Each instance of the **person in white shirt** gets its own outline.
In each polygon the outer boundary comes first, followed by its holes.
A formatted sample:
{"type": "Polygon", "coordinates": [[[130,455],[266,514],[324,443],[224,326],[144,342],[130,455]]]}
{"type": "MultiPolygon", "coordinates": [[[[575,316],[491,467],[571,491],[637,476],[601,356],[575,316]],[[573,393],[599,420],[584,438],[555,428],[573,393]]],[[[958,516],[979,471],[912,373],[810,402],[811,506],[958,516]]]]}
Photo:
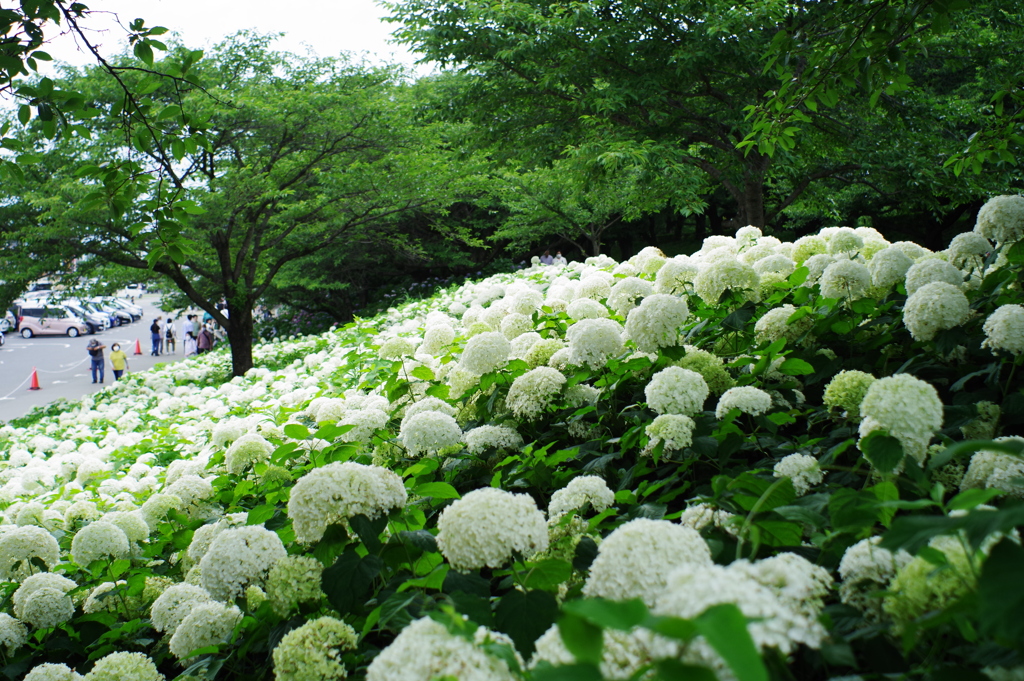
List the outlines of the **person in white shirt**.
{"type": "Polygon", "coordinates": [[[557,251],[555,256],[554,256],[552,264],[556,266],[563,266],[567,264],[566,258],[562,255],[560,251],[557,251]]]}

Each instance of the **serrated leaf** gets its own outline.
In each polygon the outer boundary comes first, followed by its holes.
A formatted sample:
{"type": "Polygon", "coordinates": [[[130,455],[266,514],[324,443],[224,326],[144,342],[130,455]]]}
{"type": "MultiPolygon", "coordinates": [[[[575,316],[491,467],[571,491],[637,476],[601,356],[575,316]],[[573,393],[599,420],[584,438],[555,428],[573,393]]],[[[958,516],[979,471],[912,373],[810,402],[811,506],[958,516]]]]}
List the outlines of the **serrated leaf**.
{"type": "Polygon", "coordinates": [[[803,360],[796,358],[787,358],[778,368],[779,372],[785,375],[793,376],[808,375],[815,373],[814,367],[809,363],[803,360]]]}
{"type": "Polygon", "coordinates": [[[903,448],[899,440],[882,431],[874,431],[860,441],[859,447],[876,470],[883,474],[891,473],[903,461],[904,455],[903,448]]]}
{"type": "Polygon", "coordinates": [[[426,381],[432,381],[436,379],[434,373],[428,366],[418,366],[411,371],[410,375],[415,378],[426,381]]]}
{"type": "Polygon", "coordinates": [[[547,591],[558,592],[560,585],[567,581],[572,576],[572,566],[566,561],[555,558],[550,558],[528,565],[528,571],[524,583],[528,589],[537,589],[547,591]]]}
{"type": "Polygon", "coordinates": [[[739,608],[732,604],[714,605],[696,618],[695,623],[698,631],[725,661],[739,681],[768,681],[768,672],[747,629],[746,620],[739,608]]]}
{"type": "Polygon", "coordinates": [[[442,482],[427,482],[416,486],[413,490],[413,493],[422,497],[429,497],[439,499],[458,499],[462,497],[453,486],[448,483],[442,482]]]}
{"type": "Polygon", "coordinates": [[[559,620],[558,628],[563,644],[573,654],[577,661],[599,665],[602,659],[603,645],[603,638],[602,629],[588,621],[571,613],[566,613],[559,620]]]}

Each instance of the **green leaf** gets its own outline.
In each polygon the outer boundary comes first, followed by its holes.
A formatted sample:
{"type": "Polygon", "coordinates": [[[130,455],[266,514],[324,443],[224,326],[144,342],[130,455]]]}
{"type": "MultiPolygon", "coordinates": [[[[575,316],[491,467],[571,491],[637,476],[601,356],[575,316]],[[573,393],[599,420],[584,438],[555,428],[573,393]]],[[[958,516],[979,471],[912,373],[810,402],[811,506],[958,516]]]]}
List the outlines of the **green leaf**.
{"type": "Polygon", "coordinates": [[[528,565],[528,572],[524,582],[525,586],[529,589],[537,589],[557,593],[561,584],[567,581],[572,576],[572,566],[566,561],[555,558],[549,558],[528,565]]]}
{"type": "Polygon", "coordinates": [[[180,106],[172,104],[167,106],[161,111],[157,117],[157,120],[163,120],[180,116],[182,112],[182,108],[180,106]]]}
{"type": "Polygon", "coordinates": [[[306,427],[300,424],[295,424],[294,423],[285,425],[283,429],[285,434],[292,439],[303,440],[309,437],[310,433],[306,427]]]}
{"type": "Polygon", "coordinates": [[[969,489],[962,492],[955,497],[949,502],[948,506],[950,510],[969,510],[975,508],[980,505],[985,504],[1004,493],[1002,489],[995,488],[993,489],[969,489]]]}
{"type": "Polygon", "coordinates": [[[322,580],[322,587],[332,607],[342,614],[350,613],[369,596],[371,585],[383,566],[381,559],[375,555],[359,556],[351,546],[331,566],[323,571],[322,580]]]}
{"type": "Polygon", "coordinates": [[[381,534],[387,526],[388,522],[388,516],[382,516],[371,521],[366,515],[358,514],[349,519],[350,526],[356,533],[362,541],[367,550],[373,553],[379,552],[382,545],[379,538],[381,534]]]}
{"type": "Polygon", "coordinates": [[[416,486],[413,490],[413,493],[422,497],[429,497],[439,499],[457,499],[462,497],[453,486],[448,483],[442,482],[427,482],[416,486]]]}
{"type": "Polygon", "coordinates": [[[148,66],[152,67],[154,59],[154,56],[152,48],[147,41],[143,40],[136,43],[133,51],[136,57],[142,61],[148,66]]]}
{"type": "Polygon", "coordinates": [[[30,121],[32,113],[30,105],[24,104],[19,107],[18,118],[22,125],[26,125],[30,121]]]}
{"type": "Polygon", "coordinates": [[[551,666],[543,661],[531,674],[532,681],[603,681],[604,677],[597,666],[587,663],[568,665],[551,666]]]}
{"type": "Polygon", "coordinates": [[[602,627],[616,629],[622,631],[629,631],[643,622],[648,614],[647,608],[641,600],[637,599],[626,601],[612,601],[600,598],[589,598],[565,602],[562,611],[572,613],[602,627]]]}
{"type": "Polygon", "coordinates": [[[1024,561],[1024,548],[1008,538],[1003,538],[993,549],[983,565],[978,585],[978,612],[981,631],[995,638],[1009,638],[1019,645],[1024,638],[1024,619],[1020,615],[1024,610],[1024,591],[1020,584],[1020,571],[1024,561]]]}
{"type": "Polygon", "coordinates": [[[571,613],[566,613],[559,620],[559,632],[562,640],[566,647],[575,657],[580,662],[588,662],[595,665],[599,665],[602,659],[603,645],[603,638],[602,629],[588,621],[571,613]]]}
{"type": "Polygon", "coordinates": [[[277,510],[275,506],[267,504],[255,507],[248,512],[246,523],[248,525],[259,525],[264,523],[272,518],[277,510]]]}
{"type": "MultiPolygon", "coordinates": [[[[531,656],[535,648],[534,642],[554,623],[558,613],[558,605],[554,595],[544,591],[524,591],[512,590],[501,597],[495,610],[495,627],[512,638],[518,651],[525,657],[531,656]]],[[[455,573],[450,571],[449,578],[455,573]]]]}
{"type": "Polygon", "coordinates": [[[716,681],[718,678],[710,668],[691,665],[687,665],[675,659],[665,659],[656,662],[657,676],[658,681],[716,681]]]}
{"type": "Polygon", "coordinates": [[[598,548],[596,543],[592,537],[584,536],[577,545],[573,559],[573,568],[582,573],[587,571],[597,555],[598,548]]]}
{"type": "Polygon", "coordinates": [[[126,559],[119,559],[112,562],[109,571],[112,578],[116,580],[127,572],[131,567],[131,561],[126,559]]]}
{"type": "Polygon", "coordinates": [[[778,367],[781,374],[792,376],[809,375],[814,373],[814,367],[809,363],[803,360],[796,358],[788,358],[778,367]]]}
{"type": "Polygon", "coordinates": [[[768,681],[768,672],[746,627],[746,619],[738,608],[732,604],[720,604],[710,608],[696,618],[695,623],[698,631],[719,654],[724,659],[739,681],[768,681]]]}
{"type": "Polygon", "coordinates": [[[426,381],[432,381],[436,379],[434,373],[428,366],[418,366],[411,371],[410,375],[415,378],[426,381]]]}
{"type": "Polygon", "coordinates": [[[903,461],[904,453],[902,446],[898,440],[883,431],[874,431],[860,441],[859,447],[876,470],[883,474],[891,473],[903,461]]]}

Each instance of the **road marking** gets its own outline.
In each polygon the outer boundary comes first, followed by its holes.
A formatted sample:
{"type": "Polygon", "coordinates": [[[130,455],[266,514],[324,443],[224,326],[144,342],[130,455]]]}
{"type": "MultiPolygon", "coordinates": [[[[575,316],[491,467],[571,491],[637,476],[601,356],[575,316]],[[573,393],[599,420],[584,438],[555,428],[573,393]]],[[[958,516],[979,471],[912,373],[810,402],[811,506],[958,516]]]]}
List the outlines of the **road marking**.
{"type": "Polygon", "coordinates": [[[54,380],[50,382],[53,384],[65,384],[69,382],[70,381],[58,380],[54,380]]]}

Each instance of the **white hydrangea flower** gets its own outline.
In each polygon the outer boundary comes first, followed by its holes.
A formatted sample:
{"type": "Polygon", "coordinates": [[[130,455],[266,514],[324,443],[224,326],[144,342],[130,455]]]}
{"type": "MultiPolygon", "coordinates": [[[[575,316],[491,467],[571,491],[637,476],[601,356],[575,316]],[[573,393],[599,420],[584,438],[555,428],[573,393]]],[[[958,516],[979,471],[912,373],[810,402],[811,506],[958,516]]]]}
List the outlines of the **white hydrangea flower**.
{"type": "Polygon", "coordinates": [[[213,496],[214,490],[211,481],[196,475],[183,475],[165,489],[166,494],[179,498],[182,504],[182,509],[186,511],[194,511],[200,504],[213,496]]]}
{"type": "Polygon", "coordinates": [[[105,559],[114,560],[127,558],[130,552],[130,543],[124,532],[118,527],[108,522],[96,521],[88,525],[75,534],[71,547],[71,556],[78,565],[86,567],[94,560],[105,559]]]}
{"type": "Polygon", "coordinates": [[[796,264],[792,259],[785,255],[777,253],[763,258],[753,263],[754,270],[760,275],[766,275],[770,273],[778,274],[784,277],[791,275],[796,270],[796,264]]]}
{"type": "Polygon", "coordinates": [[[771,396],[763,390],[752,386],[737,386],[727,390],[720,398],[716,408],[716,418],[722,419],[734,408],[738,409],[743,413],[755,416],[765,413],[771,408],[771,396]]]}
{"type": "MultiPolygon", "coordinates": [[[[617,681],[628,681],[636,677],[639,672],[653,663],[653,656],[648,643],[650,638],[644,630],[634,629],[631,633],[608,628],[603,630],[603,637],[600,668],[602,678],[617,681]]],[[[551,626],[536,642],[536,651],[530,660],[530,669],[534,668],[542,661],[557,667],[577,664],[575,656],[565,647],[558,624],[551,626]]]]}
{"type": "Polygon", "coordinates": [[[577,408],[589,405],[595,405],[600,397],[601,390],[585,384],[576,384],[566,389],[565,394],[565,401],[572,407],[577,408]]]}
{"type": "Polygon", "coordinates": [[[889,289],[904,281],[907,272],[915,262],[898,247],[889,246],[875,254],[870,261],[869,266],[873,286],[883,289],[889,289]]]}
{"type": "Polygon", "coordinates": [[[227,515],[219,519],[214,523],[205,524],[194,531],[192,539],[187,550],[188,557],[193,561],[198,563],[206,553],[215,536],[224,530],[234,527],[241,527],[247,524],[247,513],[236,513],[227,515]]]}
{"type": "Polygon", "coordinates": [[[736,535],[738,529],[734,521],[737,516],[724,510],[717,509],[705,503],[696,503],[688,506],[679,518],[679,524],[699,532],[709,526],[713,526],[717,528],[722,529],[732,535],[736,535]]]}
{"type": "Polygon", "coordinates": [[[102,517],[103,521],[108,522],[116,526],[123,531],[132,544],[144,541],[150,534],[149,527],[139,510],[133,511],[113,511],[106,514],[102,517]]]}
{"type": "Polygon", "coordinates": [[[999,244],[1005,244],[1019,241],[1024,235],[1024,196],[1014,195],[995,196],[985,203],[978,213],[974,231],[999,244]]]}
{"type": "Polygon", "coordinates": [[[671,366],[656,373],[645,388],[645,394],[648,405],[658,414],[681,414],[691,416],[701,411],[709,393],[709,389],[705,380],[698,372],[671,366]]]}
{"type": "Polygon", "coordinates": [[[340,650],[355,650],[358,636],[351,626],[333,617],[325,616],[310,621],[288,632],[280,641],[273,651],[275,681],[328,681],[347,678],[347,671],[340,659],[340,650]]]}
{"type": "Polygon", "coordinates": [[[850,419],[860,419],[860,405],[870,386],[877,378],[865,372],[854,370],[844,370],[836,374],[826,386],[823,397],[824,404],[831,408],[838,408],[844,410],[850,419]]]}
{"type": "MultiPolygon", "coordinates": [[[[1024,498],[1024,486],[1018,480],[1024,476],[1024,457],[991,450],[980,450],[973,454],[967,470],[961,482],[961,490],[974,489],[998,489],[1013,497],[1024,498]]],[[[1024,443],[1024,438],[1010,436],[997,438],[997,441],[1008,441],[1024,443]]]]}
{"type": "Polygon", "coordinates": [[[607,299],[607,306],[620,316],[626,316],[637,304],[637,299],[644,298],[653,293],[653,286],[650,282],[631,276],[619,281],[612,286],[607,299]]]}
{"type": "Polygon", "coordinates": [[[515,428],[504,426],[483,425],[465,432],[463,438],[469,453],[474,454],[480,454],[489,449],[510,450],[519,450],[524,444],[522,437],[515,428]]]}
{"type": "Polygon", "coordinates": [[[569,317],[575,320],[606,318],[609,316],[609,309],[599,302],[590,298],[578,298],[569,303],[566,308],[566,312],[569,317]]]}
{"type": "Polygon", "coordinates": [[[806,454],[795,453],[787,456],[774,465],[773,471],[775,478],[790,477],[797,495],[802,496],[808,492],[813,486],[822,482],[825,474],[820,468],[819,463],[814,457],[806,454]]]}
{"type": "Polygon", "coordinates": [[[784,338],[789,342],[794,342],[810,330],[814,323],[810,316],[805,316],[791,323],[789,319],[798,309],[792,305],[786,304],[768,311],[755,323],[755,331],[758,342],[773,342],[780,338],[784,338]]]}
{"type": "Polygon", "coordinates": [[[666,294],[653,294],[644,298],[639,306],[629,311],[625,327],[625,336],[633,341],[641,352],[656,353],[659,348],[677,345],[679,340],[679,330],[690,313],[685,299],[666,294]]]}
{"type": "Polygon", "coordinates": [[[68,593],[78,585],[73,581],[54,573],[38,573],[25,578],[14,593],[12,598],[14,615],[20,620],[40,629],[52,628],[70,619],[74,614],[75,607],[68,593]]]}
{"type": "Polygon", "coordinates": [[[50,571],[60,561],[60,548],[55,538],[43,528],[34,526],[22,526],[8,531],[0,536],[0,581],[21,581],[38,569],[31,562],[34,557],[41,560],[50,571]]]}
{"type": "Polygon", "coordinates": [[[349,425],[356,426],[338,437],[342,442],[367,442],[377,430],[384,427],[389,421],[389,415],[379,408],[360,408],[346,411],[344,415],[337,425],[342,426],[349,425]]]}
{"type": "Polygon", "coordinates": [[[196,585],[182,583],[172,585],[166,589],[155,600],[150,609],[150,615],[152,626],[156,631],[172,635],[181,623],[195,606],[214,601],[206,590],[196,585]]]}
{"type": "Polygon", "coordinates": [[[534,331],[529,331],[518,336],[511,341],[511,350],[510,357],[520,359],[524,359],[529,350],[538,342],[542,340],[540,334],[534,331]]]}
{"type": "Polygon", "coordinates": [[[509,389],[506,399],[506,405],[517,417],[529,420],[537,419],[561,391],[566,381],[565,377],[558,370],[548,367],[538,367],[527,372],[516,378],[509,389]]]}
{"type": "Polygon", "coordinates": [[[543,514],[529,495],[512,493],[496,488],[482,488],[471,492],[444,509],[438,521],[437,543],[441,552],[455,570],[473,570],[486,566],[494,568],[502,567],[511,559],[513,552],[529,556],[545,550],[548,545],[547,525],[543,514]]]}
{"type": "Polygon", "coordinates": [[[598,274],[594,274],[581,279],[579,287],[577,289],[577,297],[591,299],[597,301],[609,298],[611,290],[611,283],[613,280],[610,276],[606,278],[598,274]]]}
{"type": "Polygon", "coordinates": [[[753,267],[734,258],[727,257],[703,267],[694,280],[694,291],[707,305],[716,305],[723,294],[727,290],[748,291],[747,296],[756,298],[760,280],[759,276],[753,267]]]}
{"type": "Polygon", "coordinates": [[[225,455],[225,462],[229,472],[236,475],[240,475],[248,468],[256,463],[263,462],[269,459],[270,454],[274,451],[275,447],[261,435],[256,433],[250,433],[240,437],[229,446],[225,455]]]}
{"type": "Polygon", "coordinates": [[[992,244],[981,234],[972,231],[958,234],[953,237],[947,250],[949,261],[954,266],[964,270],[980,269],[986,255],[992,251],[992,244]]]}
{"type": "Polygon", "coordinates": [[[189,655],[196,650],[210,646],[222,644],[229,640],[236,626],[243,618],[238,606],[215,602],[209,602],[194,606],[175,631],[169,642],[170,652],[181,661],[189,659],[189,655]]]}
{"type": "Polygon", "coordinates": [[[958,286],[944,282],[936,281],[919,287],[909,297],[904,307],[903,318],[905,325],[915,340],[926,341],[933,339],[937,332],[961,325],[970,317],[970,303],[958,286]]]}
{"type": "Polygon", "coordinates": [[[24,624],[9,615],[5,613],[0,613],[0,642],[4,647],[8,656],[10,656],[25,644],[28,639],[28,631],[24,624]]]}
{"type": "Polygon", "coordinates": [[[500,332],[485,332],[472,337],[466,345],[461,356],[460,363],[465,370],[477,375],[487,374],[502,366],[508,359],[511,352],[511,345],[505,335],[500,332]]]}
{"type": "Polygon", "coordinates": [[[160,673],[152,660],[146,654],[135,652],[115,652],[107,655],[97,661],[90,672],[83,677],[83,681],[165,681],[164,675],[160,673]]]}
{"type": "Polygon", "coordinates": [[[455,330],[449,324],[438,324],[427,329],[424,333],[424,339],[418,351],[430,355],[439,355],[447,348],[452,345],[456,336],[455,330]]]}
{"type": "Polygon", "coordinates": [[[417,456],[428,453],[435,453],[443,449],[460,444],[462,440],[462,431],[455,419],[451,415],[437,411],[421,411],[403,420],[399,438],[408,451],[410,456],[417,456]]]}
{"type": "Polygon", "coordinates": [[[548,510],[549,520],[553,521],[572,510],[579,510],[588,502],[595,512],[602,512],[613,504],[615,500],[614,494],[608,487],[604,479],[597,476],[578,476],[569,482],[567,486],[554,492],[549,503],[548,510]]]}
{"type": "Polygon", "coordinates": [[[687,256],[681,255],[670,259],[658,270],[655,280],[654,292],[661,294],[682,295],[690,292],[694,281],[699,271],[699,267],[687,256]]]}
{"type": "Polygon", "coordinates": [[[489,654],[479,646],[493,642],[510,643],[508,638],[480,627],[473,643],[461,637],[450,634],[444,625],[424,616],[404,628],[394,641],[372,660],[367,670],[366,681],[430,681],[441,678],[457,678],[461,681],[517,681],[518,677],[512,673],[505,661],[489,654]]]}
{"type": "Polygon", "coordinates": [[[603,368],[609,359],[621,355],[625,350],[622,336],[623,328],[614,320],[602,318],[582,319],[567,329],[566,336],[569,342],[568,353],[568,363],[577,366],[586,366],[592,369],[603,368]]]}
{"type": "Polygon", "coordinates": [[[870,385],[860,406],[863,421],[860,426],[860,434],[862,438],[876,430],[885,430],[890,435],[900,440],[906,453],[913,455],[920,463],[924,459],[927,443],[943,423],[943,406],[935,388],[926,382],[908,374],[897,375],[876,380],[870,385]]]}
{"type": "Polygon", "coordinates": [[[414,355],[416,346],[412,339],[401,337],[394,337],[385,341],[381,346],[378,352],[379,358],[387,360],[399,360],[406,356],[414,355]]]}
{"type": "Polygon", "coordinates": [[[692,436],[695,426],[695,422],[689,416],[672,414],[663,414],[658,416],[646,427],[645,432],[650,439],[647,450],[653,450],[659,443],[663,443],[663,451],[679,451],[692,445],[692,436]]]}
{"type": "Polygon", "coordinates": [[[231,601],[240,596],[250,583],[261,587],[265,581],[267,573],[274,563],[286,556],[287,552],[279,536],[260,525],[253,525],[240,528],[228,529],[218,534],[212,541],[209,549],[199,563],[202,585],[216,600],[231,601]]]}
{"type": "Polygon", "coordinates": [[[24,678],[23,681],[80,681],[84,678],[66,665],[58,663],[44,663],[35,666],[24,678]]]}
{"type": "Polygon", "coordinates": [[[949,263],[935,258],[927,258],[916,262],[908,269],[905,280],[905,288],[909,296],[925,285],[936,282],[943,282],[958,287],[962,287],[964,276],[961,271],[949,263]]]}
{"type": "Polygon", "coordinates": [[[863,297],[872,283],[871,273],[865,265],[852,260],[837,260],[826,267],[822,273],[819,281],[821,294],[824,298],[830,298],[856,300],[863,297]]]}
{"type": "Polygon", "coordinates": [[[990,347],[993,351],[1002,350],[1018,356],[1024,351],[1024,306],[1017,304],[1005,304],[996,309],[985,321],[983,328],[986,338],[982,343],[982,347],[990,347]]]}
{"type": "Polygon", "coordinates": [[[598,554],[591,566],[588,578],[583,588],[583,594],[588,597],[597,597],[615,600],[641,599],[651,608],[666,585],[669,573],[680,567],[695,568],[711,563],[711,555],[707,545],[695,530],[666,521],[638,518],[621,525],[599,544],[598,554]]]}
{"type": "Polygon", "coordinates": [[[285,617],[301,603],[319,601],[324,594],[321,587],[324,565],[312,556],[287,556],[273,565],[268,574],[266,584],[266,596],[271,602],[274,609],[281,617],[285,617]]]}
{"type": "Polygon", "coordinates": [[[845,551],[838,568],[841,579],[839,592],[842,602],[858,609],[876,621],[882,618],[882,596],[873,594],[884,590],[900,569],[906,566],[914,558],[904,550],[899,550],[895,554],[878,546],[882,537],[876,536],[861,541],[851,546],[845,551]]]}
{"type": "Polygon", "coordinates": [[[400,477],[388,469],[351,462],[336,462],[313,470],[298,480],[292,489],[287,509],[298,541],[309,544],[319,541],[330,524],[338,523],[361,513],[372,519],[406,504],[407,493],[400,477]]]}
{"type": "Polygon", "coordinates": [[[855,253],[863,247],[864,241],[861,236],[857,234],[855,230],[849,227],[840,227],[827,236],[828,253],[833,254],[850,254],[855,253]]]}

